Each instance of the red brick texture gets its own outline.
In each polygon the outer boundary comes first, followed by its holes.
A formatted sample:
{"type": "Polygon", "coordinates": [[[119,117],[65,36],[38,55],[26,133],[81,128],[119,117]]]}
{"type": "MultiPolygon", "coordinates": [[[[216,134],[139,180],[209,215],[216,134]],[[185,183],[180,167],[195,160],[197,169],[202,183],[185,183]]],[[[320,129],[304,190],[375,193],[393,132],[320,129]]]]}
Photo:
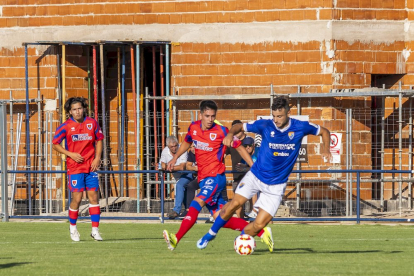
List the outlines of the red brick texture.
{"type": "Polygon", "coordinates": [[[332,19],[343,20],[403,20],[408,17],[412,17],[412,1],[407,1],[407,8],[404,0],[396,0],[378,1],[362,0],[358,1],[338,0],[335,7],[332,0],[299,0],[293,1],[273,0],[201,1],[188,1],[184,2],[168,1],[143,1],[136,3],[119,3],[118,1],[104,0],[97,3],[90,3],[75,0],[62,2],[58,1],[41,1],[37,0],[23,1],[9,0],[3,6],[0,21],[0,27],[20,27],[51,26],[60,25],[64,26],[83,25],[118,24],[156,24],[201,23],[232,23],[278,21],[326,20],[332,19]]]}

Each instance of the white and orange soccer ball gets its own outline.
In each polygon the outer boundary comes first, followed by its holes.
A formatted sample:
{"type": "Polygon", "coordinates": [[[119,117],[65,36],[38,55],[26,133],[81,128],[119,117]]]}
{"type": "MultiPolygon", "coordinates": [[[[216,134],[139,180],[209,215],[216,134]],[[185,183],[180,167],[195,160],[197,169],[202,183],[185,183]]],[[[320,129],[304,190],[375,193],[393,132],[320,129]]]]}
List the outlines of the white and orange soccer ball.
{"type": "Polygon", "coordinates": [[[251,236],[247,234],[242,234],[237,237],[234,242],[234,248],[236,252],[240,255],[249,255],[253,253],[256,247],[256,243],[254,237],[251,236]]]}

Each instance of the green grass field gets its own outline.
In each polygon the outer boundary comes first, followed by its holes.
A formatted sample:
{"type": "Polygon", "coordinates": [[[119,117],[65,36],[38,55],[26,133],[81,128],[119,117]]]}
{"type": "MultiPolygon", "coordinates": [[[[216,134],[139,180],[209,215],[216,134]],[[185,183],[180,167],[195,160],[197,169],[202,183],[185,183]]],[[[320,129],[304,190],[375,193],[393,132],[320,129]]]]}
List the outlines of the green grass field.
{"type": "Polygon", "coordinates": [[[233,230],[223,229],[215,240],[204,250],[197,250],[196,241],[209,229],[210,225],[201,223],[194,226],[173,252],[169,251],[162,237],[163,228],[175,232],[180,225],[174,223],[164,224],[101,223],[100,228],[104,242],[95,242],[90,237],[90,223],[80,223],[78,227],[82,241],[77,243],[71,241],[68,233],[69,223],[12,222],[0,224],[0,275],[7,275],[184,275],[342,275],[414,275],[414,227],[407,225],[392,226],[386,225],[333,225],[277,224],[271,225],[275,242],[275,251],[270,254],[264,244],[257,239],[257,248],[252,256],[238,256],[233,249],[233,241],[237,234],[233,230]]]}

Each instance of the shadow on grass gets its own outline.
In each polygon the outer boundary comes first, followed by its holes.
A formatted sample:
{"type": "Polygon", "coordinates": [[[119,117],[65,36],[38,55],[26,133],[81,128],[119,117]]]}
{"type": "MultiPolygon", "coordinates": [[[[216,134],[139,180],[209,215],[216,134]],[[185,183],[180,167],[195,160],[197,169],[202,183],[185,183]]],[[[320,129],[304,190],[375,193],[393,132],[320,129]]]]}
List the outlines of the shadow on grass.
{"type": "Polygon", "coordinates": [[[164,240],[164,238],[162,237],[154,237],[150,238],[128,238],[124,239],[120,238],[122,239],[117,238],[113,239],[106,239],[103,241],[126,241],[143,240],[164,240]]]}
{"type": "Polygon", "coordinates": [[[17,266],[26,265],[24,264],[29,264],[32,262],[11,262],[13,263],[0,264],[0,269],[5,269],[17,266]]]}
{"type": "MultiPolygon", "coordinates": [[[[388,254],[393,253],[401,253],[404,251],[393,251],[373,250],[353,250],[345,251],[347,250],[329,251],[330,250],[322,251],[316,251],[310,248],[280,248],[275,250],[275,253],[288,254],[309,254],[307,253],[316,254],[348,254],[369,253],[384,253],[388,254]]],[[[269,252],[266,250],[257,250],[254,252],[258,251],[269,252]]]]}

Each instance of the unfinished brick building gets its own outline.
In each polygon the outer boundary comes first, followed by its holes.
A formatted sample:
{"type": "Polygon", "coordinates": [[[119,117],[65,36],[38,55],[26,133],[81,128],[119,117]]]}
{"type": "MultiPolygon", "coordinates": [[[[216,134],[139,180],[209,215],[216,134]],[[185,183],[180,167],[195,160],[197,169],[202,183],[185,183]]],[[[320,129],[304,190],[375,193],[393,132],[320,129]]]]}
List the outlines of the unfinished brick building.
{"type": "MultiPolygon", "coordinates": [[[[29,148],[31,168],[46,169],[50,167],[57,170],[61,168],[61,157],[54,153],[44,154],[47,141],[45,123],[52,124],[53,131],[62,119],[61,100],[75,95],[89,98],[91,116],[97,116],[101,124],[105,119],[107,140],[107,169],[114,170],[150,169],[164,146],[166,135],[175,134],[182,139],[191,120],[197,119],[197,104],[201,98],[215,99],[219,105],[218,119],[228,127],[235,118],[246,122],[270,113],[271,95],[291,95],[292,114],[308,115],[310,120],[343,135],[341,161],[335,165],[325,164],[319,155],[319,137],[309,137],[307,147],[308,159],[297,168],[313,170],[334,168],[345,169],[351,164],[353,169],[412,169],[411,138],[411,103],[409,90],[414,83],[414,66],[411,49],[414,45],[411,24],[414,14],[414,0],[318,0],[144,1],[116,2],[109,0],[94,1],[70,0],[4,0],[0,7],[0,99],[26,99],[26,89],[31,100],[41,95],[41,130],[39,135],[36,103],[30,103],[30,147],[19,150],[18,166],[23,170],[28,163],[27,152],[29,148]],[[345,136],[353,143],[348,162],[345,156],[345,136]],[[347,118],[351,118],[352,132],[347,135],[347,118]],[[159,97],[145,102],[146,87],[150,96],[159,97]],[[25,74],[25,49],[27,49],[27,78],[25,74]],[[45,165],[46,156],[52,156],[54,160],[45,165]],[[401,100],[397,89],[405,91],[401,100]],[[381,131],[385,126],[387,130],[381,140],[381,131]],[[101,94],[103,88],[105,95],[103,106],[101,94]],[[350,97],[348,93],[355,93],[360,97],[350,97]],[[351,108],[354,114],[347,115],[351,108]]],[[[148,189],[146,181],[151,178],[135,175],[110,175],[108,196],[159,197],[158,185],[148,189]]],[[[379,182],[362,183],[361,195],[365,200],[396,199],[401,193],[394,182],[385,183],[381,196],[379,182]]],[[[30,194],[26,188],[27,180],[22,176],[17,198],[39,197],[38,189],[46,180],[42,177],[32,176],[30,194]]],[[[306,190],[306,183],[302,183],[303,194],[298,196],[293,185],[286,198],[315,198],[324,197],[324,187],[306,190]]],[[[51,186],[52,198],[68,197],[57,175],[51,186]]],[[[343,179],[345,175],[313,173],[300,176],[304,178],[343,179]]],[[[411,183],[403,183],[404,196],[411,207],[411,183]]],[[[14,113],[25,112],[25,103],[14,102],[14,113]]],[[[377,179],[394,176],[365,173],[365,179],[377,179]]],[[[26,141],[25,118],[22,124],[21,141],[26,141]]],[[[337,190],[331,194],[332,198],[342,197],[343,191],[337,190]]],[[[339,183],[341,189],[346,183],[339,183]]]]}

